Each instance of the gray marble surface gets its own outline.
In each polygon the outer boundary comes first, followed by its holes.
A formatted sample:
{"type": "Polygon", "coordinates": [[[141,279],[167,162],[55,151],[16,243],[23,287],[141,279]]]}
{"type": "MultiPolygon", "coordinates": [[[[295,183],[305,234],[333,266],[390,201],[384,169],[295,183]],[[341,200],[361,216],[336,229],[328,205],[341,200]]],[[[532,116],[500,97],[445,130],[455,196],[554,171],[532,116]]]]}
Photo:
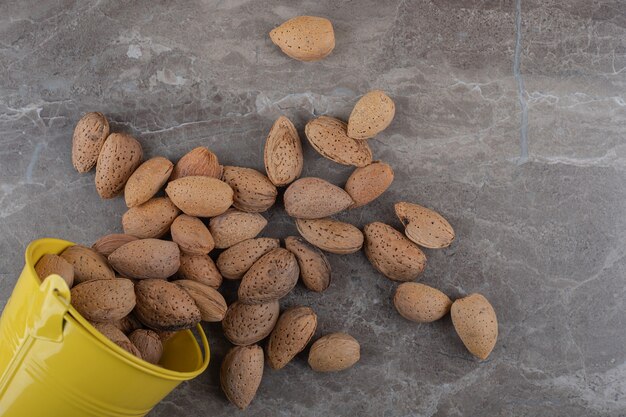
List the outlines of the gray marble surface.
{"type": "MultiPolygon", "coordinates": [[[[348,331],[362,343],[362,358],[357,367],[339,374],[316,374],[307,367],[305,353],[281,371],[267,370],[255,401],[245,413],[238,413],[221,395],[218,378],[219,364],[227,348],[218,325],[206,326],[214,350],[209,371],[178,388],[152,411],[151,416],[485,416],[626,416],[626,3],[622,0],[580,0],[292,1],[209,0],[137,1],[0,1],[0,308],[6,302],[22,266],[25,246],[33,239],[50,235],[88,244],[104,234],[121,230],[124,200],[100,201],[93,185],[94,173],[80,175],[71,168],[70,147],[73,126],[85,111],[104,111],[114,130],[132,133],[140,140],[148,156],[164,155],[174,160],[197,145],[209,146],[224,163],[262,168],[262,147],[273,120],[282,113],[293,119],[301,133],[308,119],[325,113],[346,119],[358,97],[372,88],[383,88],[395,99],[397,111],[393,125],[371,142],[375,157],[393,164],[397,178],[386,194],[371,205],[339,216],[359,226],[378,219],[399,227],[391,203],[400,199],[418,202],[441,212],[454,226],[458,239],[448,250],[427,250],[428,267],[420,280],[455,297],[478,291],[490,299],[498,314],[500,337],[491,358],[481,364],[469,355],[456,335],[449,318],[423,326],[399,318],[390,301],[396,285],[375,272],[362,254],[330,257],[334,280],[326,293],[316,295],[299,287],[281,303],[310,305],[319,313],[318,335],[332,331],[348,331]],[[285,57],[270,41],[266,33],[284,20],[301,13],[329,17],[335,26],[338,47],[326,60],[305,64],[285,57]]],[[[322,158],[306,144],[304,173],[342,184],[351,171],[322,158]]],[[[272,225],[264,234],[276,237],[296,233],[292,222],[278,206],[266,214],[272,225]]]]}

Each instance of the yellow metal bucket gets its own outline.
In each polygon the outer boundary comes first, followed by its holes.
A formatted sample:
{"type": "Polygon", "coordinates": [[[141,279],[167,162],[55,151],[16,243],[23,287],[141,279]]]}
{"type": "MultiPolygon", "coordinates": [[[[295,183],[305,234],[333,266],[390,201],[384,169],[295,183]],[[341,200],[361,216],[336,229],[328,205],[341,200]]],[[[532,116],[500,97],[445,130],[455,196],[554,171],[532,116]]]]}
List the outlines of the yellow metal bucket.
{"type": "Polygon", "coordinates": [[[205,350],[204,355],[192,332],[188,330],[179,332],[166,342],[160,366],[153,365],[138,358],[119,347],[101,334],[82,317],[70,304],[70,291],[63,279],[56,275],[50,276],[42,283],[34,271],[34,264],[46,253],[58,253],[74,243],[56,239],[41,239],[31,243],[26,250],[25,267],[0,318],[0,417],[144,416],[163,398],[183,381],[193,379],[207,368],[210,356],[208,342],[201,326],[196,327],[205,350]]]}

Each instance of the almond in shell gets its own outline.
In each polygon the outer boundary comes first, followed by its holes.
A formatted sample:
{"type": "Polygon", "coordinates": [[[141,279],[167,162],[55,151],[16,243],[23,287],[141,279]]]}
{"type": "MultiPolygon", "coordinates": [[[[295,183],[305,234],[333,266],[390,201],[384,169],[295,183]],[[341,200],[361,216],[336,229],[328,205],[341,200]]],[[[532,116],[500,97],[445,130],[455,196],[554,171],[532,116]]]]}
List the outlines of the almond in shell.
{"type": "Polygon", "coordinates": [[[489,356],[496,344],[498,333],[498,325],[495,311],[487,299],[481,294],[474,293],[466,297],[454,301],[451,308],[451,315],[453,324],[457,333],[468,350],[479,359],[484,360],[489,356]]]}
{"type": "Polygon", "coordinates": [[[228,166],[224,166],[223,180],[231,187],[234,192],[234,200],[233,204],[238,210],[249,212],[262,212],[268,210],[275,202],[277,195],[277,189],[267,177],[258,171],[250,168],[228,166]]]}
{"type": "Polygon", "coordinates": [[[171,225],[180,213],[180,210],[172,202],[168,197],[156,197],[138,206],[130,208],[122,217],[122,224],[125,234],[131,235],[141,239],[163,237],[169,230],[171,225]]]}
{"type": "Polygon", "coordinates": [[[270,238],[256,238],[246,240],[232,246],[223,252],[218,256],[216,264],[223,277],[229,279],[241,279],[254,263],[264,255],[273,249],[278,248],[280,244],[278,239],[270,238]]]}
{"type": "Polygon", "coordinates": [[[187,176],[169,182],[165,190],[167,194],[172,201],[181,211],[190,216],[201,217],[213,217],[223,213],[233,204],[233,190],[229,185],[222,181],[212,177],[202,176],[187,176]]]}
{"type": "Polygon", "coordinates": [[[304,239],[291,236],[285,239],[285,247],[296,256],[300,270],[300,276],[305,286],[312,291],[321,292],[327,289],[330,283],[331,273],[330,264],[324,254],[317,248],[308,243],[304,239]]]}
{"type": "Polygon", "coordinates": [[[123,349],[137,357],[142,359],[141,353],[134,344],[130,341],[128,337],[112,324],[110,323],[91,323],[97,330],[114,343],[123,349]]]}
{"type": "Polygon", "coordinates": [[[192,150],[183,156],[175,165],[170,178],[171,181],[188,176],[203,176],[212,177],[221,180],[223,167],[219,163],[217,156],[207,148],[203,147],[197,147],[192,150]]]}
{"type": "Polygon", "coordinates": [[[453,228],[446,219],[436,212],[420,205],[404,202],[400,202],[395,204],[394,208],[397,216],[405,227],[405,233],[408,238],[422,247],[431,248],[442,248],[447,247],[453,242],[455,235],[453,228]]]}
{"type": "Polygon", "coordinates": [[[236,346],[230,349],[223,360],[220,371],[220,381],[222,389],[229,401],[242,410],[246,408],[251,402],[255,396],[262,379],[264,363],[264,357],[262,348],[256,345],[250,346],[236,346]]]}
{"type": "Polygon", "coordinates": [[[139,351],[143,360],[153,364],[157,364],[162,356],[163,350],[163,345],[157,333],[148,329],[137,329],[131,333],[128,337],[132,343],[139,351]]]}
{"type": "Polygon", "coordinates": [[[172,162],[163,157],[154,157],[141,164],[132,174],[126,183],[124,190],[124,196],[126,204],[129,208],[143,204],[152,198],[162,187],[167,181],[171,174],[173,167],[172,162]]]}
{"type": "Polygon", "coordinates": [[[100,254],[107,257],[114,251],[121,246],[127,243],[132,241],[137,240],[137,237],[126,234],[110,234],[102,237],[92,245],[92,249],[93,249],[100,254]]]}
{"type": "Polygon", "coordinates": [[[197,217],[190,216],[182,214],[175,219],[170,228],[172,240],[178,244],[182,252],[192,255],[198,255],[207,254],[212,251],[215,246],[214,240],[210,232],[203,222],[197,217]]]}
{"type": "Polygon", "coordinates": [[[260,213],[250,213],[241,211],[234,209],[230,209],[224,213],[211,219],[209,225],[210,232],[214,239],[216,248],[223,249],[230,247],[245,240],[256,237],[263,229],[267,225],[267,221],[260,213]]]}
{"type": "Polygon", "coordinates": [[[387,128],[394,118],[395,112],[395,105],[392,99],[387,96],[382,90],[374,90],[369,92],[359,99],[354,108],[349,118],[347,130],[348,136],[357,139],[368,139],[373,137],[387,128]]]}
{"type": "Polygon", "coordinates": [[[177,331],[194,327],[201,319],[201,313],[194,301],[188,293],[180,287],[174,283],[159,279],[144,279],[136,283],[135,290],[137,302],[135,310],[135,314],[140,321],[149,328],[156,330],[177,331]]]}
{"type": "Polygon", "coordinates": [[[63,259],[73,266],[74,272],[74,284],[78,284],[89,280],[100,279],[108,279],[115,278],[115,274],[113,270],[109,265],[106,258],[92,249],[79,245],[75,245],[69,247],[63,251],[60,255],[63,259]]]}
{"type": "Polygon", "coordinates": [[[217,322],[222,321],[226,313],[227,305],[223,297],[216,289],[196,281],[188,280],[178,280],[173,282],[185,290],[193,299],[201,314],[202,321],[209,322],[217,322]]]}
{"type": "Polygon", "coordinates": [[[195,281],[216,289],[221,285],[223,279],[213,260],[207,255],[193,255],[182,253],[180,259],[180,267],[178,271],[178,278],[195,281]]]}
{"type": "Polygon", "coordinates": [[[102,113],[96,112],[91,112],[85,114],[78,122],[73,133],[72,144],[72,164],[79,173],[84,173],[90,171],[96,164],[99,154],[104,143],[109,134],[109,124],[106,118],[102,113]]]}
{"type": "Polygon", "coordinates": [[[72,305],[83,317],[92,322],[114,322],[119,320],[128,315],[133,309],[136,303],[134,291],[134,286],[131,280],[122,278],[115,278],[111,279],[100,279],[87,281],[77,285],[71,289],[71,301],[72,305]]]}
{"type": "Polygon", "coordinates": [[[372,153],[366,141],[355,140],[347,135],[347,125],[343,122],[337,119],[325,116],[321,116],[308,122],[305,128],[305,133],[307,138],[315,150],[323,156],[337,163],[350,166],[363,167],[369,165],[372,161],[372,153]]]}
{"type": "Polygon", "coordinates": [[[63,258],[54,254],[44,254],[35,265],[35,270],[37,274],[42,281],[52,274],[60,275],[64,280],[69,288],[72,287],[74,280],[74,269],[72,265],[63,258]]]}
{"type": "Polygon", "coordinates": [[[176,273],[180,265],[180,250],[175,242],[149,238],[151,239],[141,239],[127,243],[114,251],[108,258],[113,268],[125,277],[136,279],[165,279],[176,273]]]}
{"type": "Polygon", "coordinates": [[[307,307],[293,307],[283,312],[270,336],[267,346],[267,361],[271,368],[276,369],[281,369],[306,347],[313,336],[317,326],[317,316],[311,308],[307,307]]]}
{"type": "Polygon", "coordinates": [[[313,343],[309,352],[308,362],[312,369],[319,372],[330,372],[341,371],[350,368],[360,360],[360,346],[357,340],[351,336],[345,333],[332,333],[322,337],[313,343]]]}
{"type": "Polygon", "coordinates": [[[394,177],[393,169],[387,164],[381,161],[377,161],[367,166],[355,169],[348,179],[345,186],[346,191],[355,202],[350,208],[356,208],[367,204],[373,201],[385,192],[389,187],[393,181],[394,177]]]}
{"type": "Polygon", "coordinates": [[[115,197],[123,190],[128,179],[138,166],[140,165],[143,155],[142,147],[138,141],[130,135],[121,133],[112,133],[106,140],[99,154],[96,169],[96,174],[95,179],[96,189],[101,198],[108,199],[115,197]]]}
{"type": "Polygon", "coordinates": [[[297,180],[290,185],[285,192],[284,197],[284,204],[286,212],[292,217],[306,219],[317,219],[330,216],[346,209],[354,203],[352,199],[348,193],[342,189],[322,179],[313,177],[308,177],[297,180]]]}
{"type": "Polygon", "coordinates": [[[308,220],[302,219],[296,219],[296,225],[299,232],[303,238],[313,245],[325,251],[337,254],[350,254],[356,252],[362,248],[364,239],[362,231],[350,224],[329,218],[308,220]]]}
{"type": "Polygon", "coordinates": [[[332,23],[327,19],[322,17],[308,16],[297,16],[283,23],[271,31],[269,36],[273,43],[279,47],[285,54],[294,59],[302,61],[315,61],[323,59],[331,53],[335,46],[335,38],[332,23]]]}
{"type": "Polygon", "coordinates": [[[413,282],[406,282],[399,285],[396,290],[393,301],[395,307],[401,316],[409,320],[421,323],[426,323],[435,321],[440,319],[448,313],[452,304],[451,300],[443,292],[429,286],[413,282]]]}
{"type": "Polygon", "coordinates": [[[373,266],[380,272],[388,278],[395,281],[409,281],[413,280],[419,276],[425,267],[426,261],[426,257],[416,244],[410,241],[401,233],[392,227],[383,223],[377,222],[366,225],[364,229],[365,239],[365,254],[373,266]]]}
{"type": "Polygon", "coordinates": [[[260,341],[269,335],[273,329],[279,317],[279,305],[278,301],[271,301],[267,303],[259,304],[247,304],[237,301],[229,306],[222,323],[224,334],[229,341],[236,345],[248,345],[256,343],[260,341]]]}
{"type": "Polygon", "coordinates": [[[286,249],[278,248],[269,252],[259,259],[248,271],[244,276],[238,290],[238,296],[240,301],[249,304],[257,304],[279,299],[285,296],[293,289],[297,282],[299,273],[299,269],[297,261],[294,255],[286,249]]]}
{"type": "Polygon", "coordinates": [[[303,166],[303,153],[300,139],[296,130],[292,122],[284,116],[280,116],[275,122],[266,140],[264,151],[264,163],[267,175],[271,182],[278,187],[288,185],[300,176],[303,166]]]}

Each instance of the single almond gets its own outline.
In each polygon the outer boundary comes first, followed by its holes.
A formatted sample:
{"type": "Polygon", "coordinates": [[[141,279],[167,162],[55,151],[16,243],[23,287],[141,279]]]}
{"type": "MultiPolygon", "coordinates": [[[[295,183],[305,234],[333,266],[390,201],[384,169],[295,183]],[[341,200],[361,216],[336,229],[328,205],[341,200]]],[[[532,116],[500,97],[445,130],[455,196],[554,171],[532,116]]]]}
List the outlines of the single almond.
{"type": "Polygon", "coordinates": [[[317,219],[330,216],[343,211],[354,203],[352,199],[348,193],[342,189],[322,179],[313,177],[308,177],[297,180],[290,185],[285,192],[283,200],[286,212],[292,217],[306,219],[317,219]]]}
{"type": "Polygon", "coordinates": [[[356,168],[346,182],[345,189],[355,203],[349,208],[356,208],[367,204],[373,201],[385,192],[389,187],[393,181],[394,177],[393,169],[387,164],[381,161],[377,161],[365,167],[356,168]]]}
{"type": "Polygon", "coordinates": [[[453,229],[446,219],[436,212],[432,210],[419,205],[405,202],[400,202],[395,204],[394,208],[397,216],[405,227],[405,233],[408,238],[422,247],[431,248],[442,248],[450,246],[456,236],[453,229]]]}
{"type": "Polygon", "coordinates": [[[150,238],[159,238],[166,234],[169,230],[171,225],[180,213],[180,210],[172,202],[168,197],[156,197],[138,206],[130,208],[122,217],[122,224],[125,234],[131,235],[141,239],[150,238]]]}
{"type": "Polygon", "coordinates": [[[167,194],[172,201],[181,211],[190,216],[203,217],[213,217],[223,213],[233,204],[233,190],[229,185],[222,181],[215,178],[203,176],[187,176],[169,182],[165,190],[167,194]]]}
{"type": "Polygon", "coordinates": [[[279,305],[278,301],[271,301],[267,303],[259,304],[247,304],[237,301],[229,306],[222,323],[224,334],[229,341],[236,345],[250,345],[258,342],[267,337],[273,329],[279,317],[279,305]]]}
{"type": "Polygon", "coordinates": [[[326,158],[343,165],[362,167],[369,165],[372,161],[372,153],[366,141],[355,140],[347,135],[347,125],[343,122],[337,119],[325,116],[321,116],[308,122],[305,128],[305,133],[308,140],[316,151],[326,158]]]}
{"type": "Polygon", "coordinates": [[[300,176],[303,166],[303,154],[301,142],[296,129],[291,121],[284,116],[280,116],[275,122],[266,140],[264,151],[264,163],[268,178],[277,187],[288,185],[300,176]]]}
{"type": "Polygon", "coordinates": [[[322,337],[313,343],[309,352],[308,363],[314,371],[323,372],[332,372],[341,371],[350,368],[360,360],[360,346],[357,340],[353,337],[345,333],[332,333],[322,337]]]}
{"type": "Polygon", "coordinates": [[[156,330],[165,330],[169,331],[186,329],[194,327],[201,319],[201,313],[191,296],[184,290],[176,284],[160,279],[145,279],[137,282],[135,289],[136,297],[137,301],[135,310],[135,314],[140,321],[149,328],[156,330]]]}
{"type": "Polygon", "coordinates": [[[193,255],[182,253],[180,260],[180,267],[177,274],[179,278],[198,282],[216,289],[221,285],[223,279],[213,260],[207,255],[193,255]]]}
{"type": "Polygon", "coordinates": [[[363,233],[356,227],[348,223],[342,222],[329,218],[308,220],[302,219],[296,219],[296,225],[299,232],[303,238],[313,245],[325,251],[337,254],[349,254],[359,251],[363,245],[363,233]]]}
{"type": "Polygon", "coordinates": [[[348,123],[347,132],[349,136],[355,139],[368,139],[375,136],[389,126],[393,119],[395,114],[395,106],[393,100],[386,95],[383,91],[378,90],[374,90],[369,92],[359,99],[352,111],[348,123]]]}
{"type": "Polygon", "coordinates": [[[106,139],[109,135],[110,128],[107,119],[102,113],[96,112],[91,112],[85,114],[78,122],[74,130],[72,141],[72,164],[79,173],[84,173],[90,171],[96,164],[99,154],[106,139]]]}
{"type": "Polygon", "coordinates": [[[162,356],[163,350],[163,345],[157,333],[148,329],[137,329],[130,334],[128,338],[139,351],[143,360],[153,364],[157,364],[162,356]]]}
{"type": "Polygon", "coordinates": [[[297,16],[283,23],[271,31],[269,35],[272,42],[280,48],[285,54],[294,59],[302,61],[315,61],[323,59],[331,53],[335,46],[335,38],[332,23],[326,18],[311,16],[297,16]]]}
{"type": "Polygon", "coordinates": [[[255,396],[262,379],[264,363],[264,357],[262,348],[256,345],[250,346],[236,346],[230,349],[224,358],[220,371],[220,383],[222,389],[229,401],[242,410],[246,408],[251,402],[255,396]]]}
{"type": "Polygon", "coordinates": [[[121,246],[127,243],[132,241],[137,240],[137,237],[126,234],[110,234],[102,237],[92,245],[92,249],[93,249],[100,254],[107,257],[114,251],[121,246]]]}
{"type": "Polygon", "coordinates": [[[401,233],[392,227],[383,223],[377,222],[366,225],[364,229],[365,241],[365,254],[373,266],[380,272],[388,278],[395,281],[411,281],[418,277],[425,268],[426,260],[425,256],[418,246],[409,240],[401,233]]]}
{"type": "Polygon", "coordinates": [[[313,336],[317,326],[317,316],[311,308],[307,307],[293,307],[283,312],[270,336],[267,346],[267,361],[271,368],[276,369],[281,369],[306,347],[313,336]]]}
{"type": "Polygon", "coordinates": [[[181,214],[175,219],[170,228],[172,240],[178,244],[182,252],[192,255],[198,255],[207,254],[212,251],[215,246],[214,240],[210,232],[203,222],[196,217],[181,214]]]}
{"type": "Polygon", "coordinates": [[[482,360],[486,360],[495,346],[498,335],[498,324],[495,311],[487,299],[481,294],[474,293],[466,297],[454,301],[451,308],[451,315],[453,324],[457,333],[466,347],[473,355],[482,360]]]}
{"type": "Polygon", "coordinates": [[[297,261],[294,255],[286,249],[280,248],[276,248],[261,257],[248,271],[244,276],[238,290],[238,296],[240,301],[249,304],[258,304],[280,299],[289,293],[297,283],[299,273],[299,269],[297,261]]]}
{"type": "Polygon", "coordinates": [[[280,244],[278,239],[270,238],[256,238],[246,240],[236,244],[225,250],[218,256],[216,264],[222,276],[228,279],[241,279],[254,263],[264,255],[273,249],[278,248],[280,244]]]}
{"type": "Polygon", "coordinates": [[[114,343],[123,349],[137,357],[142,359],[141,353],[133,343],[129,340],[127,336],[111,323],[91,323],[97,330],[114,343]]]}
{"type": "Polygon", "coordinates": [[[143,155],[142,147],[138,141],[130,135],[121,133],[112,133],[105,141],[99,154],[96,169],[95,182],[97,191],[101,198],[108,199],[115,197],[123,190],[128,179],[138,166],[140,165],[143,155]]]}
{"type": "Polygon", "coordinates": [[[90,248],[79,245],[75,245],[69,247],[63,251],[60,255],[63,259],[73,266],[74,272],[74,284],[78,284],[89,280],[100,279],[108,279],[115,278],[115,274],[113,270],[109,265],[106,258],[90,248]]]}
{"type": "Polygon", "coordinates": [[[35,270],[37,274],[42,281],[46,279],[49,275],[55,274],[61,276],[64,280],[69,288],[72,287],[74,280],[74,267],[62,257],[54,254],[44,254],[35,265],[35,270]]]}
{"type": "Polygon", "coordinates": [[[207,148],[203,147],[197,147],[192,150],[183,156],[175,165],[170,178],[171,181],[188,176],[203,176],[212,177],[221,180],[223,167],[219,163],[217,156],[207,148]]]}
{"type": "Polygon", "coordinates": [[[119,320],[128,315],[133,309],[136,303],[134,291],[134,286],[131,280],[122,278],[115,278],[111,279],[100,279],[87,281],[77,285],[71,289],[71,304],[80,314],[88,320],[94,322],[114,322],[119,320]]]}
{"type": "Polygon", "coordinates": [[[452,304],[451,300],[443,292],[429,286],[413,282],[406,282],[399,285],[396,290],[393,301],[395,307],[401,316],[409,320],[421,323],[426,323],[435,321],[440,319],[448,313],[452,304]]]}
{"type": "Polygon", "coordinates": [[[238,210],[249,212],[262,212],[268,210],[275,202],[277,195],[277,189],[267,177],[258,171],[250,168],[228,166],[224,166],[223,180],[231,187],[234,192],[234,200],[233,204],[238,210]]]}
{"type": "Polygon", "coordinates": [[[124,196],[126,204],[129,208],[141,205],[154,197],[167,181],[171,174],[173,167],[172,162],[163,157],[154,157],[141,164],[132,174],[129,178],[124,188],[124,196]]]}
{"type": "Polygon", "coordinates": [[[151,238],[132,241],[116,249],[108,258],[109,261],[115,270],[127,277],[135,279],[165,279],[173,275],[179,269],[180,263],[180,252],[177,244],[173,242],[151,238]]]}
{"type": "Polygon", "coordinates": [[[202,321],[209,322],[219,322],[223,320],[227,310],[227,304],[222,295],[215,289],[211,287],[193,280],[178,280],[173,282],[185,290],[193,299],[201,314],[202,321]]]}
{"type": "Polygon", "coordinates": [[[300,276],[305,286],[312,291],[321,292],[327,289],[330,283],[331,273],[331,269],[330,264],[325,255],[317,248],[308,243],[304,239],[291,236],[285,239],[285,247],[295,255],[300,269],[300,276]]]}
{"type": "Polygon", "coordinates": [[[245,240],[256,237],[263,229],[267,225],[267,221],[260,213],[250,213],[241,211],[234,209],[230,209],[224,213],[211,219],[209,225],[210,232],[214,239],[216,248],[223,249],[230,247],[245,240]]]}

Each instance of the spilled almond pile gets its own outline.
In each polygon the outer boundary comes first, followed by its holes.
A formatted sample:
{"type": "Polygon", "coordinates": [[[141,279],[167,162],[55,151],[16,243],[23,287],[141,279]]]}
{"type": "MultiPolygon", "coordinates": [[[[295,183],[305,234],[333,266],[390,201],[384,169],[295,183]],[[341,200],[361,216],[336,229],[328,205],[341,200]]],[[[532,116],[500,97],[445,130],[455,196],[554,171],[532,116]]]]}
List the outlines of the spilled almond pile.
{"type": "MultiPolygon", "coordinates": [[[[251,168],[220,165],[218,157],[207,148],[197,147],[174,164],[161,155],[144,161],[141,144],[129,134],[111,132],[106,117],[100,113],[88,113],[78,122],[73,135],[72,162],[78,172],[85,173],[96,167],[95,188],[104,200],[123,194],[128,209],[122,219],[123,233],[104,236],[90,247],[74,245],[58,255],[44,255],[35,267],[42,280],[53,272],[63,277],[71,289],[72,306],[99,331],[122,348],[150,363],[158,364],[166,341],[175,332],[196,326],[200,321],[222,322],[224,335],[234,346],[223,359],[220,376],[222,388],[229,400],[242,410],[250,404],[260,384],[265,364],[280,370],[305,349],[315,334],[318,318],[312,307],[300,306],[280,312],[279,301],[295,287],[299,278],[310,291],[324,292],[331,284],[331,265],[323,252],[346,255],[363,249],[371,264],[384,276],[398,283],[393,302],[401,317],[420,323],[433,322],[450,312],[455,329],[470,353],[485,360],[495,346],[498,330],[495,312],[486,298],[477,293],[454,301],[437,289],[414,282],[426,266],[426,257],[420,247],[435,249],[450,246],[455,236],[452,227],[442,216],[432,210],[410,202],[397,202],[394,209],[405,231],[380,222],[369,223],[363,230],[331,217],[341,211],[358,209],[379,197],[391,184],[395,174],[388,164],[374,160],[367,140],[380,133],[393,121],[396,105],[383,91],[375,90],[364,95],[356,104],[347,123],[324,115],[308,122],[304,130],[309,143],[320,155],[337,163],[355,167],[343,188],[317,177],[300,178],[304,162],[302,144],[293,123],[283,115],[276,120],[266,140],[264,151],[265,174],[251,168]],[[293,218],[301,237],[285,237],[282,248],[279,239],[258,236],[268,224],[262,213],[274,205],[281,187],[286,187],[283,197],[285,211],[293,218]],[[228,306],[219,289],[223,279],[239,280],[238,300],[228,306]]],[[[325,19],[305,16],[293,19],[273,30],[269,36],[288,56],[305,61],[321,59],[334,49],[333,26],[325,19]]],[[[325,335],[311,345],[308,361],[312,369],[320,372],[343,371],[360,360],[360,343],[348,334],[338,332],[325,335]]]]}

